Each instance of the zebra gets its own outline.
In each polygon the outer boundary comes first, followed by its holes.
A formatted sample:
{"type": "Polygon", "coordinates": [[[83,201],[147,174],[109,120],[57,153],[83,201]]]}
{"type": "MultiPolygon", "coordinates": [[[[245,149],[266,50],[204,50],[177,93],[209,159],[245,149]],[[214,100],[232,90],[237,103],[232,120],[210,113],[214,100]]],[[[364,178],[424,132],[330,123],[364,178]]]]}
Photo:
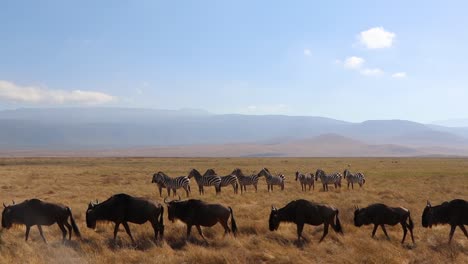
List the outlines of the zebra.
{"type": "MultiPolygon", "coordinates": [[[[229,175],[223,176],[218,176],[221,178],[220,189],[219,191],[221,192],[221,187],[225,187],[229,185],[231,185],[233,188],[234,193],[237,194],[238,192],[238,180],[236,175],[230,174],[229,175]]],[[[205,177],[208,176],[217,175],[217,173],[212,169],[208,169],[203,176],[205,177]]]]}
{"type": "Polygon", "coordinates": [[[153,177],[152,182],[157,184],[158,186],[159,192],[161,197],[162,188],[164,187],[167,188],[168,196],[170,196],[170,192],[172,189],[174,197],[176,194],[176,190],[182,188],[186,191],[186,194],[188,198],[190,191],[191,193],[190,186],[190,179],[186,176],[181,176],[174,178],[172,178],[161,171],[153,175],[153,177]]]}
{"type": "Polygon", "coordinates": [[[318,181],[318,179],[320,179],[322,183],[324,192],[325,191],[328,191],[328,184],[334,184],[335,188],[340,187],[341,187],[341,182],[342,176],[341,174],[337,172],[330,174],[326,174],[323,170],[319,169],[316,172],[315,176],[315,180],[318,181]]]}
{"type": "Polygon", "coordinates": [[[345,169],[343,173],[344,177],[347,181],[348,190],[351,183],[352,189],[354,189],[354,183],[358,183],[361,188],[364,185],[365,181],[365,179],[364,174],[358,172],[358,173],[353,174],[347,169],[345,169]]]}
{"type": "Polygon", "coordinates": [[[255,189],[255,192],[257,192],[257,186],[259,178],[260,177],[256,174],[255,174],[248,176],[244,175],[240,168],[236,168],[231,174],[236,176],[238,180],[241,190],[241,194],[242,194],[244,190],[246,193],[246,186],[249,185],[253,185],[255,189]]]}
{"type": "Polygon", "coordinates": [[[298,171],[296,171],[296,176],[295,180],[300,182],[302,191],[306,191],[307,184],[309,187],[309,192],[312,186],[313,189],[315,189],[315,183],[313,174],[309,173],[303,174],[298,171]]]}
{"type": "Polygon", "coordinates": [[[263,168],[258,174],[259,177],[263,176],[265,177],[268,188],[268,193],[270,190],[273,191],[273,187],[274,185],[278,185],[281,186],[281,190],[285,190],[284,189],[285,176],[281,174],[277,176],[273,176],[269,171],[267,168],[263,168]]]}
{"type": "MultiPolygon", "coordinates": [[[[217,195],[220,191],[220,188],[221,180],[219,176],[215,175],[210,175],[202,176],[196,169],[192,169],[189,173],[188,177],[189,179],[193,177],[194,177],[196,182],[199,188],[199,191],[200,195],[205,193],[204,192],[204,186],[214,186],[217,195]]],[[[204,173],[207,174],[207,172],[204,173]]]]}

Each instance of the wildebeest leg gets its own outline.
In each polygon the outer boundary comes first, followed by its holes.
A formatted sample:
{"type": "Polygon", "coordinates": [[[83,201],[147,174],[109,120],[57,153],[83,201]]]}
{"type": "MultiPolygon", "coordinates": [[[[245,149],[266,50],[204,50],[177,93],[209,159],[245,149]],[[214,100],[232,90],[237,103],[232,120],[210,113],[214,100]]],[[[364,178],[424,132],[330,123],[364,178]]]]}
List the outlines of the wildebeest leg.
{"type": "Polygon", "coordinates": [[[304,223],[298,223],[297,226],[297,231],[298,241],[299,243],[302,236],[303,240],[307,242],[307,241],[302,235],[303,230],[304,226],[304,223]]]}
{"type": "Polygon", "coordinates": [[[187,225],[187,240],[190,236],[191,230],[192,229],[192,225],[188,224],[187,225]]]}
{"type": "Polygon", "coordinates": [[[463,224],[460,224],[459,226],[460,228],[463,232],[468,239],[468,233],[463,224]]]}
{"type": "Polygon", "coordinates": [[[449,236],[449,241],[448,243],[450,244],[454,234],[456,227],[456,225],[451,225],[451,228],[449,236]]]}
{"type": "Polygon", "coordinates": [[[58,222],[57,223],[62,232],[62,240],[65,241],[67,233],[67,232],[63,224],[58,222]]]}
{"type": "Polygon", "coordinates": [[[28,239],[29,234],[30,230],[30,226],[26,226],[25,241],[29,240],[28,239]]]}
{"type": "Polygon", "coordinates": [[[206,244],[208,244],[208,243],[203,234],[200,226],[198,225],[196,225],[196,227],[201,237],[202,237],[206,244]]]}
{"type": "Polygon", "coordinates": [[[42,238],[45,244],[46,242],[47,244],[47,242],[43,234],[42,228],[41,225],[37,225],[40,235],[42,238]]]}
{"type": "Polygon", "coordinates": [[[223,237],[227,234],[231,232],[231,231],[228,225],[228,219],[222,220],[224,219],[220,219],[219,223],[220,221],[220,223],[223,227],[225,231],[223,237]]]}
{"type": "Polygon", "coordinates": [[[378,226],[377,224],[374,224],[374,227],[372,233],[372,237],[374,237],[378,226]]]}
{"type": "Polygon", "coordinates": [[[114,230],[114,242],[116,239],[120,223],[118,221],[115,225],[114,230]]]}
{"type": "Polygon", "coordinates": [[[401,224],[403,229],[404,235],[403,233],[403,238],[401,242],[403,244],[405,240],[407,233],[407,231],[406,222],[402,222],[401,224]]]}
{"type": "Polygon", "coordinates": [[[384,233],[388,240],[389,239],[390,239],[385,228],[384,224],[382,224],[380,225],[384,233]]]}
{"type": "Polygon", "coordinates": [[[64,224],[67,228],[69,233],[69,240],[71,240],[72,226],[66,221],[65,220],[64,224]]]}
{"type": "Polygon", "coordinates": [[[124,222],[122,223],[127,233],[130,237],[132,241],[132,243],[136,243],[135,242],[132,235],[130,231],[130,229],[127,222],[124,222]]]}
{"type": "Polygon", "coordinates": [[[324,223],[324,230],[323,235],[319,242],[319,243],[322,242],[322,241],[325,237],[327,235],[328,231],[329,224],[328,223],[324,223]]]}

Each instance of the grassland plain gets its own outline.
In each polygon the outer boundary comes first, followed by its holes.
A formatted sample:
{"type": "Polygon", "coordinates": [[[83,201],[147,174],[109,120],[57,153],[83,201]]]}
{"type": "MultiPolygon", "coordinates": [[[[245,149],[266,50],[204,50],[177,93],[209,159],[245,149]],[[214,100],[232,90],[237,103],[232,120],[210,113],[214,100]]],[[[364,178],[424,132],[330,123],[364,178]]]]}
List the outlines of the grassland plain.
{"type": "Polygon", "coordinates": [[[468,199],[468,159],[398,158],[16,158],[12,159],[0,159],[0,200],[10,204],[12,199],[18,202],[34,197],[70,206],[84,238],[62,244],[58,226],[44,227],[48,244],[42,243],[36,227],[32,229],[29,242],[24,242],[25,227],[20,226],[0,231],[0,263],[175,263],[376,263],[468,263],[468,241],[458,229],[451,245],[447,245],[449,226],[443,226],[427,229],[421,228],[421,214],[428,198],[434,205],[455,198],[468,199]],[[285,190],[281,192],[278,188],[268,194],[264,179],[260,179],[259,190],[256,194],[251,186],[244,195],[234,195],[231,186],[224,189],[221,195],[216,196],[213,188],[209,188],[205,196],[199,197],[195,181],[191,181],[192,197],[232,206],[239,228],[239,235],[235,238],[227,235],[224,239],[221,226],[203,229],[210,244],[206,247],[195,231],[190,242],[185,242],[185,226],[180,222],[170,223],[165,215],[165,238],[163,243],[154,243],[152,230],[149,224],[130,226],[137,241],[133,246],[124,231],[120,231],[117,243],[112,242],[112,226],[102,223],[94,231],[85,227],[85,212],[89,201],[97,199],[103,201],[113,194],[123,192],[163,202],[151,180],[152,173],[161,170],[172,176],[186,175],[192,167],[202,171],[212,167],[221,175],[226,175],[237,167],[248,173],[267,166],[271,171],[284,173],[287,178],[285,190]],[[281,224],[277,232],[269,232],[267,223],[271,205],[281,207],[291,200],[301,198],[336,206],[340,211],[339,215],[344,229],[344,235],[337,235],[332,230],[322,243],[318,243],[323,227],[305,226],[304,234],[310,241],[302,245],[295,244],[296,228],[294,224],[281,224]],[[382,202],[394,206],[404,206],[410,209],[415,225],[415,246],[411,243],[400,244],[402,231],[400,226],[389,227],[390,242],[378,230],[375,240],[370,237],[372,226],[357,228],[352,225],[354,205],[364,206],[376,202],[382,202]],[[299,183],[294,181],[295,170],[312,172],[319,168],[329,171],[341,171],[349,165],[352,171],[363,171],[368,181],[362,189],[348,190],[345,185],[342,189],[323,192],[317,185],[314,191],[302,192],[299,183]]]}

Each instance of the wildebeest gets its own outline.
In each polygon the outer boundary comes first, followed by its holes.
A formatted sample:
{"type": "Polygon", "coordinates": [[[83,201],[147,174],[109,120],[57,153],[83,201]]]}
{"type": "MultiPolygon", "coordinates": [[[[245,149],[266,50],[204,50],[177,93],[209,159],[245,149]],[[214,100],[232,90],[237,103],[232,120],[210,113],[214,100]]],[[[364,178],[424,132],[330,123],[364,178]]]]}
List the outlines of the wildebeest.
{"type": "Polygon", "coordinates": [[[410,211],[403,207],[390,207],[384,204],[376,203],[377,204],[372,204],[365,208],[356,208],[354,214],[354,225],[358,227],[364,225],[375,224],[372,233],[372,237],[374,237],[378,226],[381,227],[386,237],[390,239],[385,228],[385,225],[391,225],[393,226],[400,223],[403,229],[404,234],[401,243],[404,243],[407,233],[407,229],[409,229],[413,243],[414,243],[413,231],[414,225],[410,215],[410,211]]]}
{"type": "Polygon", "coordinates": [[[302,235],[304,224],[307,224],[316,226],[324,224],[324,230],[320,242],[321,242],[328,233],[329,224],[330,224],[336,233],[343,233],[338,215],[339,210],[331,206],[318,204],[302,199],[289,202],[285,207],[278,209],[273,206],[269,218],[269,228],[271,232],[278,229],[280,222],[294,222],[297,226],[297,230],[298,242],[301,238],[307,241],[302,235]]]}
{"type": "Polygon", "coordinates": [[[202,233],[201,226],[210,227],[219,222],[223,227],[225,231],[224,236],[232,231],[235,236],[237,230],[237,226],[234,217],[232,208],[217,204],[210,204],[197,199],[192,199],[181,201],[179,196],[179,200],[175,200],[168,202],[164,198],[164,202],[167,204],[168,210],[168,219],[173,222],[178,219],[185,223],[187,226],[187,240],[190,236],[192,226],[196,226],[199,233],[203,240],[208,243],[202,233]],[[231,229],[228,227],[228,218],[231,217],[231,229]]]}
{"type": "Polygon", "coordinates": [[[4,204],[4,209],[2,213],[2,227],[8,229],[14,224],[24,224],[26,227],[25,240],[27,242],[31,226],[37,225],[40,234],[44,242],[47,242],[42,231],[42,225],[49,226],[55,223],[57,223],[63,234],[63,240],[65,240],[67,233],[66,226],[69,234],[69,241],[71,238],[72,229],[77,237],[81,237],[79,230],[72,215],[71,209],[69,207],[58,204],[42,201],[38,199],[30,199],[18,204],[15,204],[7,206],[4,204]],[[71,226],[68,222],[68,218],[70,218],[71,226]]]}
{"type": "Polygon", "coordinates": [[[133,243],[134,241],[127,222],[141,224],[149,221],[154,229],[155,239],[157,239],[159,234],[162,239],[164,231],[163,219],[164,207],[156,202],[143,198],[134,197],[127,194],[121,193],[112,196],[102,203],[90,203],[86,212],[86,219],[87,227],[94,229],[97,221],[109,221],[115,223],[114,234],[114,240],[116,240],[117,234],[120,224],[122,224],[133,243]]]}
{"type": "Polygon", "coordinates": [[[449,224],[451,228],[449,236],[449,242],[450,244],[454,233],[457,226],[461,229],[468,239],[468,233],[464,226],[464,225],[468,225],[468,201],[460,199],[456,199],[449,202],[445,202],[440,205],[432,206],[428,200],[422,215],[422,226],[426,228],[428,227],[432,227],[432,225],[443,224],[449,224]]]}

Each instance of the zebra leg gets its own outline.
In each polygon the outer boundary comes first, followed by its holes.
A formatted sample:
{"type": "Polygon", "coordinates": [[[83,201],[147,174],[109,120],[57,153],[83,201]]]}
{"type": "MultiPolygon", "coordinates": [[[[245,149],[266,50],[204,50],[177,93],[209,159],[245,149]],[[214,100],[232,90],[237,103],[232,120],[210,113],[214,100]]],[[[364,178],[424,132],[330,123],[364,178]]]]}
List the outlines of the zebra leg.
{"type": "Polygon", "coordinates": [[[171,191],[169,190],[171,190],[168,186],[167,191],[168,197],[170,197],[170,195],[171,191]]]}
{"type": "Polygon", "coordinates": [[[347,184],[347,188],[349,189],[350,183],[349,181],[347,184]]]}
{"type": "Polygon", "coordinates": [[[377,224],[374,224],[374,227],[372,233],[372,237],[374,237],[378,226],[377,224]]]}
{"type": "Polygon", "coordinates": [[[185,186],[184,189],[186,192],[186,196],[189,197],[189,190],[188,186],[185,186]]]}
{"type": "Polygon", "coordinates": [[[257,184],[254,185],[255,189],[256,194],[257,192],[257,184]]]}
{"type": "Polygon", "coordinates": [[[352,181],[351,184],[353,190],[354,188],[353,182],[352,181]]]}
{"type": "Polygon", "coordinates": [[[173,193],[174,198],[176,195],[176,188],[174,188],[172,189],[173,193]]]}

